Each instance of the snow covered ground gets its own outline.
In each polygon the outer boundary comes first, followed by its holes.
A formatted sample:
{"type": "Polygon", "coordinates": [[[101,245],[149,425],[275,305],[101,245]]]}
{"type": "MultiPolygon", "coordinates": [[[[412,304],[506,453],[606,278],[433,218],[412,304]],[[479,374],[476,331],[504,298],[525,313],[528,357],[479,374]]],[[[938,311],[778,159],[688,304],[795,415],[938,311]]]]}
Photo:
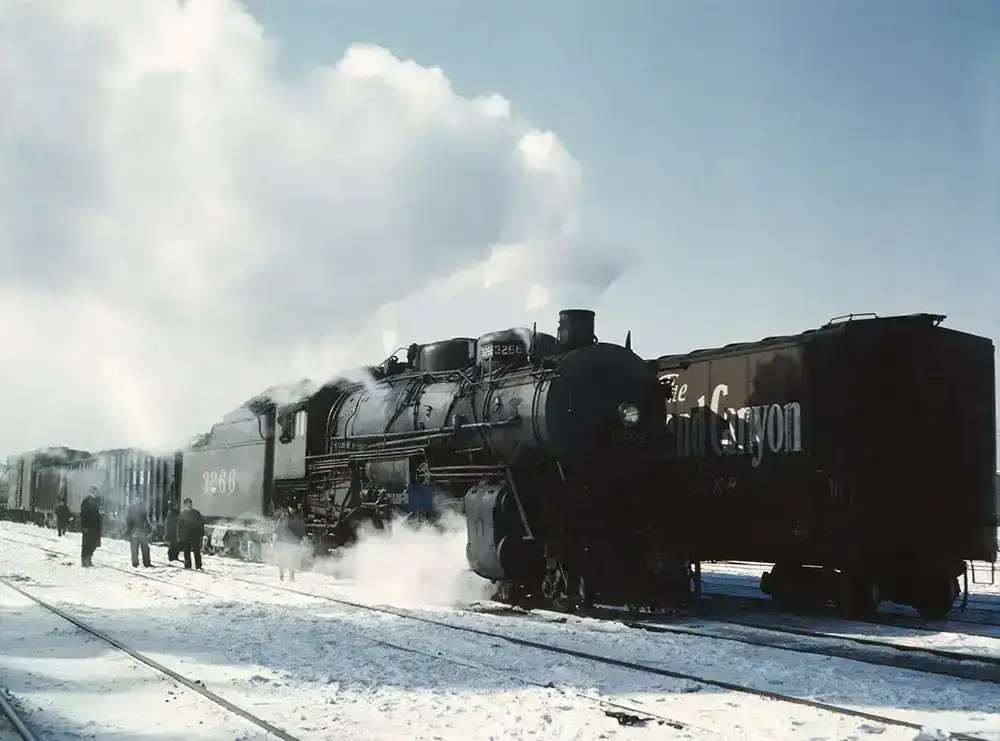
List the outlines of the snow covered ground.
{"type": "Polygon", "coordinates": [[[0,741],[21,741],[21,738],[6,717],[0,716],[0,741]]]}
{"type": "MultiPolygon", "coordinates": [[[[103,740],[122,739],[250,739],[264,734],[253,732],[247,723],[194,693],[183,691],[166,678],[126,655],[88,636],[61,618],[43,609],[7,586],[0,585],[3,684],[33,712],[36,728],[52,741],[86,734],[103,740]],[[62,733],[60,729],[76,729],[75,733],[62,733]]],[[[33,581],[22,576],[22,584],[31,585],[33,581]]]]}
{"type": "MultiPolygon", "coordinates": [[[[155,568],[139,570],[168,582],[157,582],[105,568],[79,568],[79,534],[58,539],[53,531],[0,522],[0,576],[75,615],[301,739],[502,739],[817,738],[915,739],[916,732],[707,686],[613,667],[330,603],[307,595],[281,592],[274,568],[206,557],[206,573],[191,573],[165,563],[165,551],[154,549],[155,568]],[[644,726],[624,726],[605,712],[622,709],[654,719],[644,726]],[[687,724],[682,730],[658,725],[655,716],[687,724]],[[22,543],[40,543],[67,556],[52,556],[22,543]],[[233,576],[251,578],[257,586],[235,581],[233,576]]],[[[572,619],[561,625],[499,615],[474,615],[427,605],[420,613],[449,622],[599,654],[868,710],[874,713],[1000,740],[1000,685],[935,677],[856,662],[699,638],[643,634],[614,624],[572,619]]],[[[39,726],[62,728],[65,738],[250,738],[245,721],[231,720],[233,728],[200,724],[200,735],[153,728],[163,710],[207,702],[185,689],[169,685],[177,698],[171,706],[151,688],[155,674],[140,665],[125,680],[127,661],[96,650],[56,616],[28,620],[37,611],[9,589],[0,592],[0,679],[39,726]],[[147,723],[137,731],[115,714],[120,706],[147,723]],[[46,659],[64,654],[88,656],[77,662],[46,659]]],[[[373,589],[371,569],[353,566],[353,579],[318,573],[300,573],[294,589],[366,603],[391,601],[392,588],[373,589]]],[[[106,539],[94,563],[129,567],[127,544],[106,539]]],[[[389,552],[376,559],[383,569],[413,570],[415,558],[389,552]]],[[[414,608],[414,594],[400,594],[400,601],[414,608]]],[[[163,723],[192,716],[193,709],[163,723]]]]}

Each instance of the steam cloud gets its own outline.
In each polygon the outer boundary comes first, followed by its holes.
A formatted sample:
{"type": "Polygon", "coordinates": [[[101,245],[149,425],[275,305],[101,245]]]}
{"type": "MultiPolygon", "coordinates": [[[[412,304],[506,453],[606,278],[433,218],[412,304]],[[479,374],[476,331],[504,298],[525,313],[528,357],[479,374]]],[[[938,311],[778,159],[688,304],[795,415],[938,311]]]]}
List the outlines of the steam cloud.
{"type": "Polygon", "coordinates": [[[329,379],[338,369],[376,362],[385,357],[384,339],[428,341],[458,334],[471,335],[540,319],[564,302],[589,305],[623,270],[623,260],[588,244],[580,225],[581,168],[554,134],[534,129],[499,95],[458,96],[443,73],[370,45],[351,46],[337,64],[316,66],[293,78],[278,70],[280,49],[237,0],[0,0],[0,63],[3,91],[0,125],[0,261],[0,343],[5,349],[0,375],[0,405],[13,424],[0,431],[0,454],[59,444],[88,449],[133,446],[157,449],[184,442],[245,399],[284,379],[329,379]]]}
{"type": "Polygon", "coordinates": [[[465,554],[467,538],[465,520],[459,515],[446,512],[439,525],[440,529],[410,524],[396,519],[384,530],[365,529],[356,543],[333,556],[315,563],[314,570],[354,582],[349,587],[352,596],[362,602],[394,605],[404,607],[457,605],[488,598],[492,588],[490,583],[470,571],[465,554]]]}

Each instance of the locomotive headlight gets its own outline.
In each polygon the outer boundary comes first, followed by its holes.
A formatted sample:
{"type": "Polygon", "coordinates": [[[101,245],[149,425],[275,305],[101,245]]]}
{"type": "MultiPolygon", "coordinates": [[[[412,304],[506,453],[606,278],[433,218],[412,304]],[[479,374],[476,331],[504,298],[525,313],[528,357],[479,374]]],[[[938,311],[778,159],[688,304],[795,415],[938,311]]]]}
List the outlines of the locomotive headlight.
{"type": "Polygon", "coordinates": [[[639,410],[634,404],[624,403],[619,406],[618,410],[620,418],[623,424],[629,427],[635,426],[639,422],[640,416],[639,410]]]}

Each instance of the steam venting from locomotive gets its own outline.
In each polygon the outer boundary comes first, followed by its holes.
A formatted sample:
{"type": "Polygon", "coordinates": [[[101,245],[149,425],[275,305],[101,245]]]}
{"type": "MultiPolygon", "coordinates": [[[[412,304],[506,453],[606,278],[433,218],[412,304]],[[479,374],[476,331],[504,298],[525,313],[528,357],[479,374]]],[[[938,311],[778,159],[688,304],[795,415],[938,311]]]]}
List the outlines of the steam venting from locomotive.
{"type": "Polygon", "coordinates": [[[492,588],[489,582],[470,571],[466,556],[466,523],[461,515],[445,511],[435,527],[395,519],[379,531],[366,524],[361,528],[356,541],[333,556],[317,559],[313,567],[317,572],[329,574],[347,582],[340,587],[354,599],[368,602],[389,603],[403,607],[418,607],[430,605],[458,605],[489,598],[492,588]]]}

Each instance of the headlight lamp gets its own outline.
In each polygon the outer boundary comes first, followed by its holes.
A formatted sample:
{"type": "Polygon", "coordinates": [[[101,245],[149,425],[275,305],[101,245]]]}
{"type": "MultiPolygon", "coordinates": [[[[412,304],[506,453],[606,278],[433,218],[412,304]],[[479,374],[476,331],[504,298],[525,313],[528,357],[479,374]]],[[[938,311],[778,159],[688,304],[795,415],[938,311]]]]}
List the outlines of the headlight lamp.
{"type": "Polygon", "coordinates": [[[622,422],[625,426],[632,427],[639,423],[640,417],[639,409],[633,404],[627,403],[623,403],[618,408],[619,415],[622,422]]]}

